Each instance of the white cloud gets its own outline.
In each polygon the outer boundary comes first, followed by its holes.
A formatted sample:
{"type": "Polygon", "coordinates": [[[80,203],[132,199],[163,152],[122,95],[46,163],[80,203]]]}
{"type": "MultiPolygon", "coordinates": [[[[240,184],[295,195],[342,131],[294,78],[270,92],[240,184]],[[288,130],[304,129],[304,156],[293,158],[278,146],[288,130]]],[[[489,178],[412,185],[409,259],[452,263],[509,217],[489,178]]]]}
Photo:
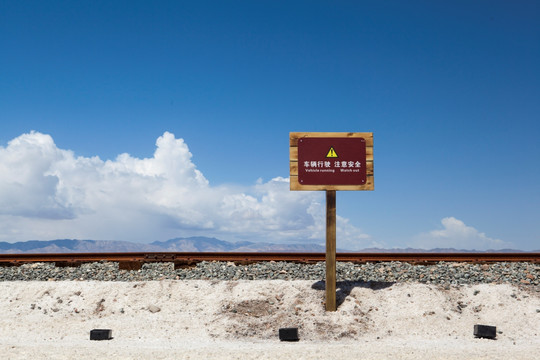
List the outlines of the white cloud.
{"type": "MultiPolygon", "coordinates": [[[[242,239],[281,242],[305,242],[324,243],[325,227],[323,196],[321,192],[290,192],[288,179],[279,177],[266,182],[260,180],[250,187],[212,186],[191,160],[192,156],[186,143],[167,132],[157,139],[155,152],[151,158],[139,159],[125,153],[112,160],[103,161],[98,157],[78,157],[71,151],[57,148],[51,136],[34,131],[11,140],[6,147],[0,147],[0,241],[17,241],[33,239],[69,238],[90,239],[108,239],[147,242],[179,236],[201,235],[214,236],[227,240],[242,239]]],[[[338,217],[338,246],[359,248],[370,245],[369,236],[343,218],[338,217]]]]}
{"type": "Polygon", "coordinates": [[[446,217],[441,220],[443,228],[424,233],[417,236],[412,246],[428,249],[437,248],[451,248],[469,250],[481,250],[511,248],[513,244],[497,239],[490,238],[484,233],[480,232],[473,227],[467,225],[462,221],[453,217],[446,217]]]}
{"type": "Polygon", "coordinates": [[[16,215],[26,217],[48,218],[52,219],[73,218],[74,214],[70,206],[57,197],[56,189],[59,185],[59,178],[49,173],[49,169],[64,158],[72,155],[68,152],[57,149],[50,136],[37,133],[25,134],[10,141],[7,148],[0,148],[0,215],[16,215]]]}

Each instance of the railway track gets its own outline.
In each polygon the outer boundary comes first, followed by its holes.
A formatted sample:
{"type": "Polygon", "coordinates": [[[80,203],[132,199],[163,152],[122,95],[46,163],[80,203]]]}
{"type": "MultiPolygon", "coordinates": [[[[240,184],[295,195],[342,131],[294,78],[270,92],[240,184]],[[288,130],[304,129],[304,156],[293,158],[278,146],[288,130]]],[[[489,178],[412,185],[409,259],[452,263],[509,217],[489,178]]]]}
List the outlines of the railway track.
{"type": "MultiPolygon", "coordinates": [[[[136,270],[141,268],[142,264],[156,262],[173,262],[176,267],[190,266],[203,261],[224,261],[245,264],[268,261],[283,261],[301,263],[314,263],[326,260],[324,253],[241,252],[133,252],[131,253],[67,253],[45,254],[0,254],[0,266],[17,266],[21,264],[43,262],[54,263],[58,266],[78,266],[84,263],[104,261],[113,262],[118,262],[120,269],[136,270]]],[[[462,252],[460,253],[339,253],[335,256],[337,261],[358,263],[399,261],[417,264],[431,264],[442,262],[490,263],[499,262],[523,262],[540,263],[540,253],[476,253],[462,252]]]]}

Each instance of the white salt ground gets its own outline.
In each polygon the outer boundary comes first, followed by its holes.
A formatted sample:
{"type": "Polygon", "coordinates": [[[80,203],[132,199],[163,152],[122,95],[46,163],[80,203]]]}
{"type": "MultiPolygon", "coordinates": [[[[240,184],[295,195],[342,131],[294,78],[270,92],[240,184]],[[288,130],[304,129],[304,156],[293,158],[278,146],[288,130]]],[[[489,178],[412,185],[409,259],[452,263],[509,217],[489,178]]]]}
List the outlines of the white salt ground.
{"type": "Polygon", "coordinates": [[[0,352],[4,359],[306,359],[535,359],[540,355],[540,292],[507,285],[479,285],[445,289],[431,285],[350,283],[341,285],[338,298],[341,303],[336,313],[324,312],[324,286],[312,281],[167,281],[145,282],[112,282],[74,281],[52,282],[0,282],[0,352]],[[497,340],[477,339],[473,336],[474,324],[497,326],[497,340]],[[279,327],[299,327],[300,342],[286,343],[278,341],[279,327]],[[89,332],[96,328],[112,329],[113,339],[108,341],[89,341],[89,332]]]}

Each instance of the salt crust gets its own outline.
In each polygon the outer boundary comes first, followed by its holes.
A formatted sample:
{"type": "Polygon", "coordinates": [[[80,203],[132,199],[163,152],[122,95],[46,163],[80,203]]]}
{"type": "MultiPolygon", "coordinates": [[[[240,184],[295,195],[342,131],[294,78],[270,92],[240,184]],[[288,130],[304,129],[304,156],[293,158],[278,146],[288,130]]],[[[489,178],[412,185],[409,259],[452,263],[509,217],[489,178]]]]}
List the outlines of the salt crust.
{"type": "Polygon", "coordinates": [[[535,288],[519,288],[514,286],[486,284],[446,288],[417,283],[338,283],[338,312],[324,312],[324,283],[309,281],[206,281],[200,280],[180,281],[164,280],[144,282],[63,281],[59,282],[0,282],[0,351],[5,359],[91,359],[104,358],[127,359],[333,359],[337,358],[368,359],[529,359],[537,358],[540,347],[540,292],[535,288]],[[495,325],[498,331],[497,340],[475,339],[473,333],[474,324],[495,325]],[[300,342],[284,343],[278,341],[279,327],[299,327],[300,342]],[[89,341],[89,331],[96,328],[113,329],[113,339],[109,341],[89,341]]]}

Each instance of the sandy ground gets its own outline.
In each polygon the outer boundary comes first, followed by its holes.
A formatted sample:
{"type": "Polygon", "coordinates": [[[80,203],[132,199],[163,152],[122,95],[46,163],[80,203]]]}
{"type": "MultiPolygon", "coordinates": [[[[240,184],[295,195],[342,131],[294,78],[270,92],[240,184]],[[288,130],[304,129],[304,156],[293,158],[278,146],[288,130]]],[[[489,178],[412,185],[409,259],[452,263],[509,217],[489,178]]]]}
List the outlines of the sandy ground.
{"type": "Polygon", "coordinates": [[[432,285],[377,283],[352,283],[338,284],[338,312],[330,313],[324,311],[324,284],[311,281],[164,281],[142,282],[0,282],[0,352],[4,359],[250,359],[407,359],[534,359],[540,352],[540,292],[506,285],[479,285],[446,289],[432,285]],[[497,340],[473,338],[474,324],[497,326],[497,340]],[[278,334],[279,327],[299,327],[300,342],[292,343],[279,342],[278,334]],[[112,329],[114,339],[107,341],[89,341],[90,330],[97,328],[112,329]]]}

